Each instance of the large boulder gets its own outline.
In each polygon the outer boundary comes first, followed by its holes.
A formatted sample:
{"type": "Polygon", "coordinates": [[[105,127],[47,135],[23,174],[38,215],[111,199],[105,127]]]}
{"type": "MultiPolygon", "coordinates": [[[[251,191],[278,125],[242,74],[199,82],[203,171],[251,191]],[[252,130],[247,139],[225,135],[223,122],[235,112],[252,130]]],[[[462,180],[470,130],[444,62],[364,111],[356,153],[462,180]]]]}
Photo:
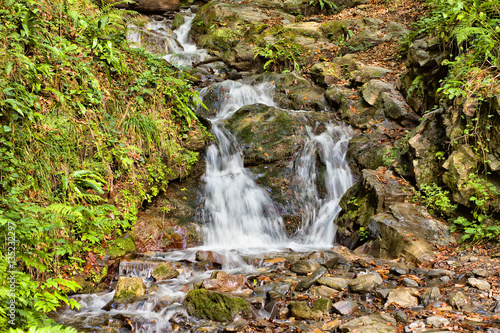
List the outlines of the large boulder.
{"type": "Polygon", "coordinates": [[[130,301],[136,298],[145,294],[146,292],[146,287],[141,277],[126,277],[122,276],[119,277],[114,297],[114,302],[121,302],[121,303],[130,301]]]}
{"type": "MultiPolygon", "coordinates": [[[[148,14],[159,14],[159,15],[171,12],[180,11],[180,0],[134,0],[130,3],[125,5],[122,3],[117,6],[121,7],[125,7],[129,9],[137,11],[141,13],[148,14]]],[[[111,0],[115,3],[120,2],[119,0],[111,0]]]]}

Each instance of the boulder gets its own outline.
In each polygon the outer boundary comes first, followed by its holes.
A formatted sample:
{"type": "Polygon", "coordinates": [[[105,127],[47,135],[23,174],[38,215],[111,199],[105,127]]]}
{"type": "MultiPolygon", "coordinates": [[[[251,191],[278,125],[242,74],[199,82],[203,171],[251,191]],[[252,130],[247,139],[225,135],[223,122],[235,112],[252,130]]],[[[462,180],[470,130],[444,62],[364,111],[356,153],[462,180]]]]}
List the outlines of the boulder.
{"type": "Polygon", "coordinates": [[[348,54],[342,57],[338,57],[329,62],[323,62],[315,64],[311,69],[315,82],[320,85],[325,86],[332,86],[336,84],[340,81],[348,79],[351,73],[359,68],[359,65],[355,58],[354,54],[348,54]]]}
{"type": "Polygon", "coordinates": [[[141,277],[126,277],[122,276],[119,277],[115,293],[113,300],[118,303],[122,303],[131,301],[136,298],[145,294],[146,292],[146,287],[141,277]]]}
{"type": "Polygon", "coordinates": [[[349,285],[349,280],[348,280],[341,278],[326,276],[320,278],[317,282],[321,284],[329,287],[333,289],[338,291],[342,291],[347,289],[349,285]]]}
{"type": "Polygon", "coordinates": [[[327,273],[327,269],[323,266],[320,266],[319,268],[314,271],[311,275],[311,276],[305,278],[300,281],[296,288],[297,291],[303,291],[308,289],[319,279],[325,274],[327,273]]]}
{"type": "Polygon", "coordinates": [[[245,317],[250,316],[250,307],[244,300],[238,297],[234,297],[217,292],[205,290],[206,289],[196,289],[190,291],[186,296],[184,304],[189,314],[202,319],[207,319],[217,321],[227,321],[232,320],[239,314],[245,317]]]}
{"type": "Polygon", "coordinates": [[[332,305],[334,311],[338,313],[343,316],[351,315],[353,313],[358,310],[358,304],[354,301],[350,299],[349,299],[337,302],[332,305]]]}
{"type": "Polygon", "coordinates": [[[389,73],[393,72],[392,70],[380,67],[372,66],[363,66],[357,70],[351,71],[349,75],[349,79],[353,85],[361,85],[371,80],[383,78],[385,76],[389,73]]]}
{"type": "MultiPolygon", "coordinates": [[[[133,0],[133,4],[129,4],[129,9],[130,9],[146,14],[160,14],[158,15],[164,14],[167,12],[174,12],[180,10],[180,4],[179,0],[133,0]]],[[[118,1],[112,0],[116,2],[118,1]]]]}
{"type": "Polygon", "coordinates": [[[365,29],[355,36],[349,39],[346,44],[347,46],[343,49],[346,49],[345,52],[356,52],[363,51],[383,43],[390,40],[390,36],[385,36],[387,35],[379,36],[379,31],[369,29],[365,29]]]}

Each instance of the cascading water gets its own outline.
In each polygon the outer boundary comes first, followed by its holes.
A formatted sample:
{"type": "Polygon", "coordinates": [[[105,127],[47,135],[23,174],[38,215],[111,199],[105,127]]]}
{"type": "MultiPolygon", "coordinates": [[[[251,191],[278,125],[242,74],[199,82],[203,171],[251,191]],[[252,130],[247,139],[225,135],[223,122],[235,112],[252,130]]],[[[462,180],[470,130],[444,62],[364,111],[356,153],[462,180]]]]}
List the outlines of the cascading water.
{"type": "Polygon", "coordinates": [[[312,134],[311,128],[308,128],[309,139],[304,148],[296,165],[296,171],[302,185],[299,195],[304,203],[303,225],[297,237],[299,242],[320,247],[329,247],[335,242],[336,226],[333,222],[340,210],[339,202],[342,196],[353,183],[353,178],[345,157],[350,136],[348,128],[329,124],[324,132],[318,135],[312,134]],[[316,185],[317,179],[316,154],[318,150],[323,163],[326,167],[324,178],[326,193],[326,197],[321,199],[316,185]]]}
{"type": "Polygon", "coordinates": [[[198,48],[195,44],[190,41],[189,33],[191,29],[193,19],[195,18],[195,14],[189,10],[184,12],[183,11],[185,22],[174,31],[175,39],[170,39],[169,45],[170,53],[164,56],[164,59],[169,62],[184,66],[189,66],[194,62],[199,62],[205,60],[209,56],[206,50],[198,48]]]}
{"type": "MultiPolygon", "coordinates": [[[[256,184],[251,173],[244,168],[242,153],[234,139],[222,126],[222,122],[230,117],[242,106],[258,103],[266,104],[272,106],[275,102],[265,93],[271,88],[269,84],[264,83],[256,87],[233,81],[223,81],[216,90],[219,94],[215,97],[220,101],[217,114],[212,120],[212,132],[218,141],[210,145],[207,151],[207,167],[204,179],[206,183],[204,207],[208,223],[204,229],[204,242],[206,247],[231,249],[238,248],[262,248],[267,247],[271,244],[282,244],[284,237],[283,223],[267,193],[256,184]]],[[[207,97],[212,90],[204,89],[200,95],[202,99],[207,97]]]]}

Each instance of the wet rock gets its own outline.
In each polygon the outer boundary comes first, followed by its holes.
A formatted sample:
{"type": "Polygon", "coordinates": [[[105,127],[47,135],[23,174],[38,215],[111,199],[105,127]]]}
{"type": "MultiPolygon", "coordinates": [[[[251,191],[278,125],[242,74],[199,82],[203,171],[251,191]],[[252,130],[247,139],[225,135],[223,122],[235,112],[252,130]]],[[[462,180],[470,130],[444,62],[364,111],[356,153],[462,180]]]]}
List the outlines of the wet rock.
{"type": "Polygon", "coordinates": [[[321,286],[314,286],[309,289],[309,293],[314,297],[318,297],[331,298],[336,297],[339,293],[339,291],[332,288],[323,285],[321,286]]]}
{"type": "Polygon", "coordinates": [[[144,295],[146,292],[146,287],[142,279],[138,277],[124,277],[119,277],[114,297],[114,301],[122,303],[130,301],[137,297],[144,295]]]}
{"type": "Polygon", "coordinates": [[[224,263],[224,257],[220,254],[216,252],[210,251],[205,251],[201,250],[196,253],[196,260],[203,262],[206,262],[220,268],[224,263]]]}
{"type": "Polygon", "coordinates": [[[243,331],[248,324],[248,321],[245,320],[241,318],[237,319],[231,323],[225,326],[225,331],[232,332],[236,332],[243,331]]]}
{"type": "Polygon", "coordinates": [[[179,273],[170,262],[166,262],[168,263],[163,263],[158,265],[152,272],[151,275],[156,281],[160,281],[170,279],[177,277],[179,273]]]}
{"type": "Polygon", "coordinates": [[[305,278],[300,281],[296,288],[297,291],[303,291],[308,289],[319,279],[326,273],[327,273],[327,269],[323,266],[320,266],[319,268],[314,271],[311,275],[311,276],[305,278]]]}
{"type": "Polygon", "coordinates": [[[303,260],[298,260],[291,263],[290,268],[291,271],[299,274],[303,274],[306,275],[314,271],[319,268],[319,264],[313,261],[303,260]]]}
{"type": "Polygon", "coordinates": [[[317,300],[312,304],[312,310],[315,311],[321,311],[324,315],[328,315],[329,311],[332,307],[332,301],[329,299],[325,298],[321,298],[317,300]]]}
{"type": "Polygon", "coordinates": [[[125,256],[126,254],[134,252],[136,250],[135,241],[134,237],[128,234],[123,236],[116,239],[111,243],[112,245],[108,247],[107,253],[112,260],[116,258],[125,256]]]}
{"type": "Polygon", "coordinates": [[[352,320],[339,326],[340,332],[345,333],[395,333],[397,328],[396,321],[393,317],[386,314],[374,314],[376,315],[363,316],[352,320]]]}
{"type": "Polygon", "coordinates": [[[216,290],[222,292],[230,292],[240,290],[244,285],[246,281],[245,277],[241,275],[237,275],[229,274],[224,271],[219,271],[214,273],[213,279],[208,279],[203,281],[202,284],[203,287],[208,290],[216,290]]]}
{"type": "Polygon", "coordinates": [[[487,281],[479,279],[473,278],[469,278],[467,281],[467,283],[471,286],[480,290],[486,291],[490,289],[491,287],[490,285],[487,281]]]}
{"type": "Polygon", "coordinates": [[[428,305],[432,304],[440,299],[441,295],[440,291],[438,287],[432,287],[428,289],[427,289],[420,297],[422,305],[425,307],[430,306],[428,305]]]}
{"type": "Polygon", "coordinates": [[[349,315],[353,313],[358,310],[358,304],[354,301],[350,299],[340,301],[333,304],[332,306],[335,312],[339,313],[341,315],[349,315]]]}
{"type": "Polygon", "coordinates": [[[336,290],[339,291],[346,290],[349,285],[349,281],[345,279],[327,276],[325,277],[319,278],[317,282],[328,287],[336,290]]]}
{"type": "Polygon", "coordinates": [[[334,59],[330,62],[323,62],[315,64],[311,69],[315,82],[320,85],[327,86],[331,86],[337,84],[339,81],[344,80],[349,78],[349,73],[358,69],[359,65],[356,61],[354,55],[349,54],[342,57],[338,57],[334,59]]]}
{"type": "Polygon", "coordinates": [[[184,304],[189,314],[202,319],[208,319],[216,321],[228,321],[233,319],[238,314],[245,316],[250,316],[250,307],[243,299],[223,294],[218,292],[210,291],[203,289],[197,289],[195,290],[191,290],[186,296],[184,304]]]}
{"type": "Polygon", "coordinates": [[[174,30],[181,26],[185,21],[184,17],[181,13],[177,13],[174,17],[174,18],[171,25],[171,29],[174,30]]]}
{"type": "Polygon", "coordinates": [[[427,277],[431,278],[435,278],[445,276],[453,276],[454,274],[454,272],[449,270],[443,269],[431,269],[426,273],[427,277]]]}
{"type": "Polygon", "coordinates": [[[323,315],[323,312],[319,310],[314,310],[309,307],[308,302],[290,302],[288,306],[289,310],[289,316],[296,318],[294,319],[303,320],[318,320],[322,319],[323,315]]]}
{"type": "Polygon", "coordinates": [[[352,291],[358,293],[366,293],[372,291],[376,287],[383,283],[381,276],[377,273],[369,273],[367,274],[361,275],[354,279],[349,282],[349,286],[352,291]]]}
{"type": "Polygon", "coordinates": [[[402,284],[407,287],[410,287],[415,288],[419,286],[419,285],[415,280],[408,278],[403,278],[402,280],[402,284]]]}
{"type": "Polygon", "coordinates": [[[418,305],[418,298],[415,296],[418,296],[418,292],[416,289],[412,288],[401,287],[393,290],[389,293],[385,307],[387,307],[393,303],[401,307],[413,307],[418,305]]]}
{"type": "Polygon", "coordinates": [[[407,275],[409,273],[409,269],[404,267],[394,266],[395,267],[391,267],[390,270],[391,273],[397,275],[407,275]]]}
{"type": "Polygon", "coordinates": [[[397,203],[402,203],[410,201],[414,192],[413,188],[402,179],[395,176],[393,172],[384,168],[379,168],[376,170],[368,170],[366,169],[362,171],[365,186],[370,190],[375,192],[377,201],[376,204],[377,212],[382,212],[391,206],[397,203]]]}
{"type": "Polygon", "coordinates": [[[291,287],[291,283],[287,282],[274,282],[272,283],[267,284],[260,286],[254,287],[253,291],[255,295],[262,296],[267,296],[269,292],[270,293],[272,292],[276,294],[276,296],[283,297],[289,292],[291,287]]]}
{"type": "Polygon", "coordinates": [[[334,331],[340,326],[341,322],[340,320],[336,320],[332,321],[328,321],[322,325],[321,330],[325,331],[326,332],[332,332],[334,331]]]}
{"type": "Polygon", "coordinates": [[[448,319],[438,316],[431,316],[426,319],[427,326],[428,325],[432,327],[438,328],[442,327],[447,326],[451,323],[450,322],[448,319]]]}
{"type": "Polygon", "coordinates": [[[332,251],[322,251],[320,252],[316,252],[312,253],[309,257],[309,260],[315,261],[319,264],[331,269],[337,266],[337,264],[341,263],[345,263],[347,262],[345,258],[344,258],[338,254],[332,251]]]}
{"type": "Polygon", "coordinates": [[[461,311],[467,311],[471,310],[473,306],[472,305],[470,301],[463,293],[459,291],[453,295],[448,299],[448,303],[456,310],[461,311]]]}

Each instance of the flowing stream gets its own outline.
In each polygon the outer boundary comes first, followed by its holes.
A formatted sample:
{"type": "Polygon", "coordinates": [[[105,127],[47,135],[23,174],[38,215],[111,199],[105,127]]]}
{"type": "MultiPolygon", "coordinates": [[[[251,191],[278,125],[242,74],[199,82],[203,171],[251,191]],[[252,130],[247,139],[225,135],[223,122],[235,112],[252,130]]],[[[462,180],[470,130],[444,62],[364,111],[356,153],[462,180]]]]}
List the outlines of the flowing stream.
{"type": "MultiPolygon", "coordinates": [[[[301,189],[296,193],[303,205],[303,223],[298,233],[290,238],[286,237],[282,219],[267,192],[255,182],[255,176],[244,167],[242,150],[236,140],[224,127],[223,123],[243,106],[258,103],[275,106],[271,93],[274,87],[270,82],[253,86],[237,81],[216,82],[216,89],[204,89],[199,92],[202,99],[211,98],[218,101],[215,116],[211,119],[213,136],[217,140],[206,149],[206,171],[203,179],[205,188],[203,202],[203,227],[204,243],[203,247],[165,253],[151,253],[140,255],[137,260],[121,260],[118,276],[129,276],[142,278],[148,290],[147,294],[130,303],[122,304],[113,303],[114,291],[73,296],[82,305],[79,311],[70,310],[58,311],[54,316],[57,322],[76,327],[81,331],[101,331],[128,317],[135,332],[173,332],[177,321],[188,316],[182,305],[185,294],[185,287],[208,278],[212,273],[195,266],[195,255],[198,250],[214,250],[224,256],[223,270],[234,273],[249,274],[263,268],[250,264],[258,253],[261,259],[266,253],[282,251],[306,251],[312,249],[329,249],[334,242],[336,227],[333,222],[340,209],[339,200],[353,182],[345,156],[350,135],[348,128],[331,124],[321,134],[314,134],[312,129],[308,128],[308,138],[301,152],[295,159],[295,172],[301,189]],[[166,261],[176,263],[177,270],[181,273],[177,278],[158,282],[151,278],[151,272],[157,264],[166,261]],[[318,177],[324,177],[324,195],[317,187],[318,177]],[[323,170],[318,169],[319,164],[323,164],[323,170]]],[[[184,66],[205,59],[208,54],[189,41],[189,32],[194,15],[188,10],[183,25],[176,30],[168,45],[169,54],[163,58],[184,66]]],[[[146,27],[166,36],[171,36],[164,28],[164,23],[155,22],[146,27]]],[[[128,36],[139,44],[141,34],[136,30],[128,36]]]]}

